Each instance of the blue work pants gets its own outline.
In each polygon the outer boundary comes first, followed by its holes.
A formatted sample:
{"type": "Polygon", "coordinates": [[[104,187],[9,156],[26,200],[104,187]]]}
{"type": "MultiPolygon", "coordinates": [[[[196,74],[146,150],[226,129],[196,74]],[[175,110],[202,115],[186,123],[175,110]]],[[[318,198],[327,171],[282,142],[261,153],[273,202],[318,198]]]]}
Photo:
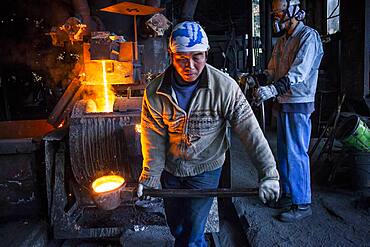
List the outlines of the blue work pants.
{"type": "Polygon", "coordinates": [[[277,124],[278,131],[277,142],[278,164],[279,171],[281,178],[282,188],[282,192],[291,195],[293,204],[311,204],[310,171],[310,162],[308,152],[311,130],[311,125],[310,114],[286,112],[279,112],[277,124]]]}
{"type": "MultiPolygon", "coordinates": [[[[175,247],[208,247],[204,237],[204,232],[207,219],[210,210],[213,202],[213,197],[206,197],[204,198],[165,198],[164,203],[167,222],[170,228],[172,234],[175,238],[175,247]]],[[[165,171],[162,172],[161,180],[162,188],[167,189],[216,189],[218,186],[221,172],[221,168],[212,171],[208,171],[198,175],[189,177],[177,177],[165,171]]]]}

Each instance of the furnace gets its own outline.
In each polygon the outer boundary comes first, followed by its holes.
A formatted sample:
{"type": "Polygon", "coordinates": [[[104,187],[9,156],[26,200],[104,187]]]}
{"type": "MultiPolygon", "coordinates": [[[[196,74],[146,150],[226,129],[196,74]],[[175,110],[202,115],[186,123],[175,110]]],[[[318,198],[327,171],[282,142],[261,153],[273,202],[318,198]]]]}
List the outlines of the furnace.
{"type": "MultiPolygon", "coordinates": [[[[80,76],[72,81],[50,116],[49,122],[59,128],[45,137],[46,173],[48,205],[48,212],[55,239],[84,238],[102,238],[119,237],[128,229],[140,229],[151,225],[166,226],[161,200],[157,200],[158,206],[154,205],[149,212],[137,207],[134,199],[136,184],[141,171],[142,161],[140,138],[141,95],[146,85],[141,76],[142,72],[142,46],[138,46],[136,42],[128,42],[121,36],[114,35],[107,31],[91,32],[91,38],[81,44],[82,39],[77,39],[81,29],[86,27],[78,22],[75,35],[69,33],[69,37],[76,38],[74,42],[82,46],[82,59],[80,76]]],[[[58,32],[52,35],[54,44],[58,44],[58,32]]],[[[146,7],[146,10],[157,12],[157,8],[146,7]]]]}
{"type": "MultiPolygon", "coordinates": [[[[146,212],[135,206],[135,202],[133,197],[137,179],[140,173],[142,161],[139,130],[140,118],[140,104],[136,110],[132,108],[122,112],[88,112],[89,108],[96,109],[94,101],[90,100],[79,100],[75,105],[70,119],[69,130],[63,128],[45,137],[46,143],[46,154],[49,212],[55,238],[85,238],[108,237],[119,237],[126,229],[130,229],[136,226],[165,225],[164,213],[160,204],[150,212],[146,212]],[[105,192],[101,188],[104,180],[115,187],[105,192]],[[104,197],[108,193],[110,197],[104,197]]],[[[125,100],[117,100],[115,104],[122,104],[120,107],[131,100],[126,98],[125,100]]],[[[132,102],[139,102],[137,98],[132,98],[132,102]]],[[[115,109],[121,109],[117,105],[115,109]]]]}

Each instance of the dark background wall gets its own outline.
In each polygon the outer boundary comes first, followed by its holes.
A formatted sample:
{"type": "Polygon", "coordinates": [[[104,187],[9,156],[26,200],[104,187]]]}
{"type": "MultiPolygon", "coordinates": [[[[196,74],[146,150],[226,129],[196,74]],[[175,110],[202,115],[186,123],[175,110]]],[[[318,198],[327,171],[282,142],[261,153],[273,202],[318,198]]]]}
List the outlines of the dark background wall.
{"type": "MultiPolygon", "coordinates": [[[[119,0],[6,0],[2,2],[0,24],[0,120],[34,119],[47,117],[53,107],[73,78],[77,76],[79,69],[78,64],[81,54],[81,46],[74,46],[67,44],[63,47],[56,47],[51,44],[51,37],[47,35],[53,26],[61,26],[68,17],[74,16],[83,19],[76,6],[76,2],[84,2],[88,4],[90,18],[96,30],[108,30],[118,35],[122,35],[129,41],[133,41],[133,18],[99,11],[99,9],[120,2],[119,0]]],[[[211,47],[208,62],[220,69],[226,69],[231,76],[236,77],[239,72],[257,72],[263,69],[267,63],[272,49],[271,36],[271,0],[235,0],[231,1],[217,0],[200,0],[195,10],[194,19],[201,23],[209,36],[211,47]],[[251,24],[252,2],[259,2],[260,18],[260,36],[248,40],[246,35],[250,35],[253,28],[251,24]],[[258,58],[257,64],[252,64],[251,56],[247,56],[253,48],[262,51],[258,58]]],[[[369,50],[370,20],[369,1],[361,0],[354,4],[348,0],[342,0],[340,9],[341,19],[341,32],[330,36],[330,41],[324,43],[325,53],[320,70],[319,90],[338,90],[337,95],[325,95],[331,99],[323,104],[328,115],[335,109],[339,92],[346,92],[349,100],[362,102],[360,107],[351,110],[360,110],[362,114],[368,114],[369,80],[369,50]]],[[[145,72],[159,73],[170,62],[166,53],[168,30],[163,38],[151,38],[142,33],[141,29],[146,18],[138,18],[139,36],[139,43],[144,45],[145,72]]],[[[302,0],[302,5],[307,13],[306,23],[317,29],[324,39],[327,33],[326,26],[326,1],[312,1],[302,0]]],[[[174,25],[181,17],[184,0],[161,0],[159,5],[166,10],[163,13],[174,25]]],[[[146,4],[151,1],[133,0],[133,2],[146,4]]]]}

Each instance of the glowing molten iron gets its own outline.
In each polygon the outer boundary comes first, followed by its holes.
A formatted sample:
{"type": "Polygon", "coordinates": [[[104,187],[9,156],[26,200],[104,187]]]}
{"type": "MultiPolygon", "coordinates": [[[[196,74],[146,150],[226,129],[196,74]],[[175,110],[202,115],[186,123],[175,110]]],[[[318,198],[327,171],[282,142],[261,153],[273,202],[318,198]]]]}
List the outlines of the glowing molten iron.
{"type": "Polygon", "coordinates": [[[92,187],[95,192],[97,193],[101,193],[105,192],[112,191],[118,188],[124,184],[125,180],[123,177],[115,175],[107,175],[109,176],[104,176],[97,179],[92,183],[92,187]]]}
{"type": "Polygon", "coordinates": [[[108,61],[103,60],[95,63],[100,66],[94,70],[94,72],[90,71],[92,76],[95,78],[99,78],[99,83],[87,84],[89,85],[93,85],[95,86],[90,88],[92,95],[86,97],[83,99],[91,99],[95,103],[86,109],[87,112],[113,112],[113,107],[115,99],[115,95],[110,83],[108,82],[107,69],[109,72],[109,65],[112,64],[108,61]],[[99,74],[99,76],[92,74],[94,73],[99,74]]]}
{"type": "Polygon", "coordinates": [[[109,95],[108,84],[107,80],[106,71],[106,62],[104,61],[102,61],[102,67],[104,87],[104,108],[103,112],[111,112],[113,111],[111,102],[110,104],[109,95]]]}

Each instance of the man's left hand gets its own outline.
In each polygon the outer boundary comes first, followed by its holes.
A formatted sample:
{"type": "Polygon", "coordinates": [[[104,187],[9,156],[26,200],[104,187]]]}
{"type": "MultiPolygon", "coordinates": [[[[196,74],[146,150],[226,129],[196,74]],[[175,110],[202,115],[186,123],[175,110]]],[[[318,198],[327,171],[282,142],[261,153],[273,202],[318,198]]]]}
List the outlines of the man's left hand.
{"type": "Polygon", "coordinates": [[[140,183],[139,183],[137,187],[137,195],[140,200],[152,200],[153,198],[149,196],[145,196],[143,195],[144,193],[144,189],[148,188],[150,188],[146,186],[140,183]]]}
{"type": "Polygon", "coordinates": [[[256,92],[255,98],[255,102],[258,107],[263,101],[264,101],[273,97],[274,97],[278,95],[278,93],[274,85],[270,85],[266,86],[263,86],[258,88],[256,92]]]}
{"type": "Polygon", "coordinates": [[[277,180],[275,180],[269,179],[264,181],[260,184],[259,191],[259,196],[262,202],[265,203],[268,201],[273,201],[273,200],[277,201],[279,199],[279,195],[280,191],[279,181],[277,180]]]}

